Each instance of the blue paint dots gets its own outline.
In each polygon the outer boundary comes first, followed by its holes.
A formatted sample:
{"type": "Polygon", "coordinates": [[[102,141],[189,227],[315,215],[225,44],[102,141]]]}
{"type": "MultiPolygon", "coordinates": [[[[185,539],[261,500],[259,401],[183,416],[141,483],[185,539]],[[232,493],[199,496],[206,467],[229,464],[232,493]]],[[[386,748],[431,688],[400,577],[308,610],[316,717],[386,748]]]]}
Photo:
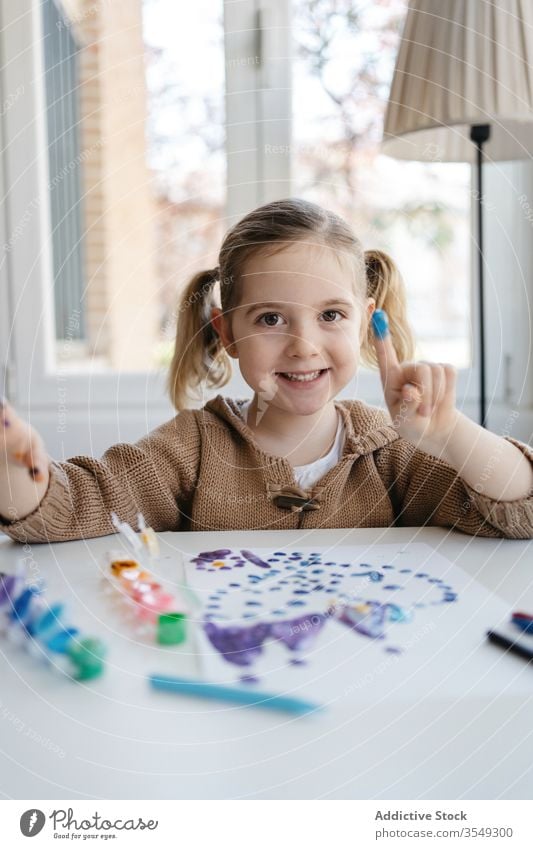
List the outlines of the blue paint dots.
{"type": "Polygon", "coordinates": [[[412,570],[408,568],[405,568],[400,570],[400,573],[403,574],[411,573],[412,570]]]}
{"type": "Polygon", "coordinates": [[[403,589],[402,588],[402,587],[398,585],[388,585],[383,587],[384,590],[389,590],[394,591],[403,589]]]}
{"type": "Polygon", "coordinates": [[[262,606],[262,603],[258,601],[253,600],[249,600],[244,603],[248,606],[253,606],[258,607],[262,606]]]}
{"type": "Polygon", "coordinates": [[[403,650],[402,649],[397,647],[390,646],[385,648],[385,652],[392,654],[401,654],[403,650]]]}
{"type": "Polygon", "coordinates": [[[296,599],[288,601],[288,605],[293,607],[297,606],[301,606],[305,605],[305,601],[301,600],[297,600],[296,599]]]}

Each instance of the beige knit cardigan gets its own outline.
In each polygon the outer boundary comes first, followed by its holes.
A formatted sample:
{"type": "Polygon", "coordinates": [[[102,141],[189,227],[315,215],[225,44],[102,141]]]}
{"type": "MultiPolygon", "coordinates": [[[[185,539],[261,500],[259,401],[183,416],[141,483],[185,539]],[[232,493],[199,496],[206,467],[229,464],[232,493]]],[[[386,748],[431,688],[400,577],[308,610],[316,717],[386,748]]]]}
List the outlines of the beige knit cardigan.
{"type": "MultiPolygon", "coordinates": [[[[377,527],[435,525],[449,527],[474,535],[528,539],[533,537],[533,492],[526,498],[510,502],[498,502],[469,487],[448,464],[417,449],[398,436],[386,411],[347,399],[334,402],[345,422],[345,441],[341,460],[307,491],[298,487],[289,461],[261,450],[240,412],[244,401],[217,396],[200,409],[183,411],[133,444],[120,443],[109,448],[100,459],[78,455],[65,462],[50,462],[50,485],[38,508],[26,518],[10,523],[1,517],[0,529],[19,542],[64,541],[112,534],[111,511],[135,527],[138,511],[156,531],[187,530],[199,531],[377,527]]],[[[524,443],[509,438],[533,463],[533,451],[524,443]]]]}

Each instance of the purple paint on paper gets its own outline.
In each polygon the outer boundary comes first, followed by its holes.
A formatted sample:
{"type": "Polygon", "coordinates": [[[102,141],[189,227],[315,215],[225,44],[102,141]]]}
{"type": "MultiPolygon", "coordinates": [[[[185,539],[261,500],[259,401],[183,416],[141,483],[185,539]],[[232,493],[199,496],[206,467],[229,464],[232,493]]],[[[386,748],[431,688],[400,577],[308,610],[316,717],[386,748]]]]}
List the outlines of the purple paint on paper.
{"type": "Polygon", "coordinates": [[[237,626],[221,627],[212,622],[204,624],[204,630],[211,643],[227,661],[240,666],[251,666],[262,653],[262,644],[269,635],[271,627],[266,623],[259,623],[249,626],[237,626]]]}
{"type": "Polygon", "coordinates": [[[223,559],[227,556],[231,554],[231,549],[221,549],[208,552],[203,552],[199,553],[198,557],[202,559],[213,560],[218,560],[223,559]]]}
{"type": "Polygon", "coordinates": [[[340,607],[335,613],[336,618],[341,622],[359,633],[372,638],[381,639],[385,638],[385,626],[387,621],[407,621],[411,618],[409,612],[392,603],[383,604],[373,601],[367,601],[364,605],[371,608],[369,612],[349,606],[340,607]]]}
{"type": "Polygon", "coordinates": [[[289,651],[296,651],[309,646],[315,640],[325,623],[327,617],[322,614],[312,614],[283,621],[267,623],[259,623],[248,626],[230,626],[222,627],[212,622],[206,622],[203,629],[211,643],[228,662],[241,666],[250,666],[263,654],[263,643],[269,638],[283,643],[289,651]]]}
{"type": "Polygon", "coordinates": [[[201,552],[195,557],[190,559],[199,567],[211,564],[214,560],[222,560],[233,552],[231,549],[222,549],[218,550],[201,552]]]}
{"type": "Polygon", "coordinates": [[[253,552],[249,550],[241,550],[241,555],[251,562],[260,567],[269,569],[271,568],[269,563],[264,561],[257,555],[253,552]]]}
{"type": "MultiPolygon", "coordinates": [[[[250,550],[240,550],[240,556],[228,548],[203,552],[192,560],[201,570],[215,571],[252,564],[267,572],[247,574],[243,586],[233,582],[229,587],[242,589],[244,606],[258,609],[256,614],[243,612],[243,618],[255,621],[232,627],[218,611],[214,616],[210,614],[204,624],[206,634],[211,643],[226,661],[241,667],[251,667],[265,650],[264,644],[269,640],[281,641],[291,653],[313,642],[330,616],[359,634],[374,639],[386,639],[387,624],[410,621],[414,609],[457,601],[458,595],[440,578],[433,578],[427,573],[386,564],[375,566],[369,563],[337,563],[333,561],[321,562],[319,553],[315,553],[304,560],[301,552],[277,552],[267,560],[250,550]],[[386,604],[364,598],[364,593],[358,598],[344,590],[339,579],[365,577],[373,584],[382,582],[382,589],[389,591],[406,590],[405,585],[390,583],[384,585],[385,569],[423,579],[442,592],[439,600],[413,603],[410,610],[390,602],[386,604]],[[306,594],[316,591],[337,595],[330,602],[331,606],[326,613],[309,614],[302,611],[297,618],[291,618],[290,608],[307,606],[306,594]],[[250,594],[261,596],[267,591],[279,591],[286,585],[293,598],[283,601],[287,609],[261,610],[261,602],[250,600],[250,594]],[[327,570],[328,582],[324,585],[324,565],[347,569],[356,567],[365,570],[351,573],[327,570]],[[225,559],[224,567],[213,568],[212,562],[218,559],[225,559]],[[276,557],[283,558],[277,569],[272,568],[276,557]],[[267,616],[278,617],[271,622],[257,621],[267,616]],[[268,587],[253,588],[267,579],[268,587]]],[[[392,646],[382,646],[389,654],[400,654],[402,649],[392,646]]],[[[295,666],[306,662],[300,658],[293,657],[288,662],[295,666]]],[[[216,610],[216,602],[224,600],[211,597],[210,610],[216,610]]],[[[242,676],[244,680],[255,676],[242,676]]]]}

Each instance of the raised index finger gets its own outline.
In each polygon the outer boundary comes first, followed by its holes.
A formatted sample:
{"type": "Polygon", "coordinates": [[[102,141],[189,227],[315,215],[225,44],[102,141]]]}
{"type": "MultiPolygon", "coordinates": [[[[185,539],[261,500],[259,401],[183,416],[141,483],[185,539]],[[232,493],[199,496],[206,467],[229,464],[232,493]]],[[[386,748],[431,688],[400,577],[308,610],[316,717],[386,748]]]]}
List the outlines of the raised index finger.
{"type": "Polygon", "coordinates": [[[394,348],[389,330],[388,318],[386,312],[382,310],[375,310],[372,316],[373,338],[380,372],[383,385],[387,386],[394,382],[399,376],[401,372],[401,367],[396,352],[394,348]]]}

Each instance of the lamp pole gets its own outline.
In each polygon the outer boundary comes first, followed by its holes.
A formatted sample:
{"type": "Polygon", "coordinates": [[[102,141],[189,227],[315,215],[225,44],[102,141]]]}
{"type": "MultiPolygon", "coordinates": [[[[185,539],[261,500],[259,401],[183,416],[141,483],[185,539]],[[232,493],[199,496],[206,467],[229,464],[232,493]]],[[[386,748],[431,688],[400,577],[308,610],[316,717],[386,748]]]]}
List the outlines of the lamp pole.
{"type": "Polygon", "coordinates": [[[483,166],[483,144],[490,138],[490,124],[471,125],[469,138],[476,144],[477,176],[477,235],[478,257],[478,291],[479,313],[479,365],[480,383],[479,387],[480,401],[480,424],[486,428],[486,385],[485,362],[485,320],[484,297],[484,263],[483,240],[483,197],[482,193],[483,185],[482,178],[483,166]]]}

